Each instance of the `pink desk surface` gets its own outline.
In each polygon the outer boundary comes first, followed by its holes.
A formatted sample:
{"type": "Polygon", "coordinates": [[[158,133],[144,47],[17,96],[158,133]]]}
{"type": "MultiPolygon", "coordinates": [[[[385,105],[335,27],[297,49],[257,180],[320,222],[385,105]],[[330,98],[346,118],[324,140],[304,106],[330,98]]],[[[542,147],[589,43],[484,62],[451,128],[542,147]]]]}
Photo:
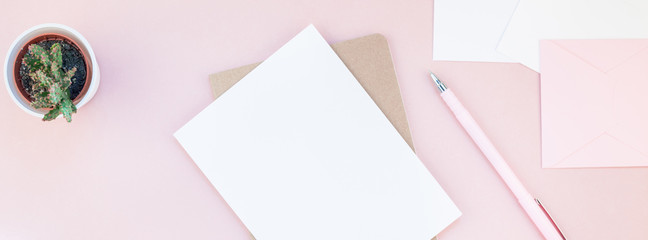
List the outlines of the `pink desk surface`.
{"type": "Polygon", "coordinates": [[[586,169],[540,169],[539,83],[538,74],[518,64],[432,62],[432,1],[355,1],[343,0],[321,1],[238,1],[173,2],[164,1],[3,1],[0,7],[0,56],[4,57],[11,43],[21,32],[34,25],[47,22],[66,24],[80,31],[92,44],[101,68],[101,85],[94,99],[76,114],[71,125],[61,121],[45,123],[24,113],[12,102],[4,89],[0,91],[0,108],[2,118],[0,126],[0,239],[249,239],[246,229],[172,136],[173,132],[212,101],[207,78],[208,74],[264,59],[309,23],[314,23],[326,38],[334,42],[378,32],[384,34],[390,43],[418,154],[463,212],[463,216],[438,236],[441,240],[462,239],[541,239],[509,192],[443,104],[427,75],[431,68],[451,86],[487,132],[528,188],[542,198],[570,239],[648,239],[648,168],[586,169]]]}

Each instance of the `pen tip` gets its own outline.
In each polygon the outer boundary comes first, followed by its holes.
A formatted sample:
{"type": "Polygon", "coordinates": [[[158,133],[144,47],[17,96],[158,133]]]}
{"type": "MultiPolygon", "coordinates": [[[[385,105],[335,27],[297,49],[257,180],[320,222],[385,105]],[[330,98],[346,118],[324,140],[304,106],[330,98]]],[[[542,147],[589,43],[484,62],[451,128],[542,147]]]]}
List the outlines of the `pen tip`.
{"type": "Polygon", "coordinates": [[[430,72],[430,75],[433,80],[442,94],[444,92],[448,89],[447,88],[443,82],[439,80],[433,72],[430,72]]]}

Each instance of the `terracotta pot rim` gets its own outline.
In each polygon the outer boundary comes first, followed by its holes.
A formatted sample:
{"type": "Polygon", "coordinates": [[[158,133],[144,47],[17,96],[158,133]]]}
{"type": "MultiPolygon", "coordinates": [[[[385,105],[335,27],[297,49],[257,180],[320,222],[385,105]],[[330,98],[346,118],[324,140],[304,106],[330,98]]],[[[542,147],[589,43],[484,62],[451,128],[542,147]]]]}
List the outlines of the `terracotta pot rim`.
{"type": "Polygon", "coordinates": [[[52,40],[62,40],[72,44],[82,55],[86,69],[85,80],[84,85],[80,93],[72,100],[74,104],[77,104],[84,96],[87,92],[92,81],[92,67],[91,60],[86,53],[80,46],[78,43],[66,35],[57,33],[43,33],[29,39],[26,43],[22,45],[20,50],[13,61],[14,79],[16,86],[20,92],[21,99],[31,103],[33,99],[26,91],[22,83],[22,80],[20,74],[20,69],[22,62],[22,60],[26,54],[30,45],[39,43],[43,41],[52,40]]]}

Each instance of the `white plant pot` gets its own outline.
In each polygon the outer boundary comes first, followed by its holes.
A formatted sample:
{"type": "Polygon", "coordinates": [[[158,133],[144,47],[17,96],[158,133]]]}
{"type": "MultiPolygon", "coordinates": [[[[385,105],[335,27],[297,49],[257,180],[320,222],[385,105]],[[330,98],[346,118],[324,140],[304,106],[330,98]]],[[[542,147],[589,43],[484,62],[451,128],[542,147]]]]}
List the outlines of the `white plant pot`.
{"type": "Polygon", "coordinates": [[[87,69],[88,75],[85,80],[91,79],[87,90],[75,103],[78,110],[93,98],[99,86],[100,80],[100,74],[99,67],[96,60],[95,55],[88,41],[77,31],[67,26],[60,24],[49,23],[35,26],[22,33],[12,44],[6,56],[4,65],[5,79],[5,85],[13,101],[22,109],[26,112],[34,116],[41,118],[49,111],[46,109],[36,109],[31,106],[29,101],[22,95],[18,87],[14,78],[14,64],[21,64],[20,62],[16,63],[17,57],[20,52],[27,42],[40,35],[51,33],[63,35],[69,38],[75,42],[86,57],[85,62],[89,61],[87,65],[89,69],[87,69]]]}

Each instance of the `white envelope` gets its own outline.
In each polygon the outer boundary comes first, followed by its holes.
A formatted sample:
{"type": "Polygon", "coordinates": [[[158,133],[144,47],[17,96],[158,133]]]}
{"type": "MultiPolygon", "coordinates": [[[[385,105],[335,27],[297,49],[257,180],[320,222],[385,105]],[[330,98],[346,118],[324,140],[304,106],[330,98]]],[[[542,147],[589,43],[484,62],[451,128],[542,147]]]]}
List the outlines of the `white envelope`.
{"type": "Polygon", "coordinates": [[[497,50],[528,67],[539,72],[539,40],[546,39],[611,39],[648,38],[648,1],[644,0],[521,0],[500,41],[497,50]]]}
{"type": "Polygon", "coordinates": [[[466,61],[501,62],[513,62],[510,58],[496,51],[497,44],[506,27],[507,24],[513,13],[519,0],[434,0],[434,21],[433,60],[466,61]]]}

